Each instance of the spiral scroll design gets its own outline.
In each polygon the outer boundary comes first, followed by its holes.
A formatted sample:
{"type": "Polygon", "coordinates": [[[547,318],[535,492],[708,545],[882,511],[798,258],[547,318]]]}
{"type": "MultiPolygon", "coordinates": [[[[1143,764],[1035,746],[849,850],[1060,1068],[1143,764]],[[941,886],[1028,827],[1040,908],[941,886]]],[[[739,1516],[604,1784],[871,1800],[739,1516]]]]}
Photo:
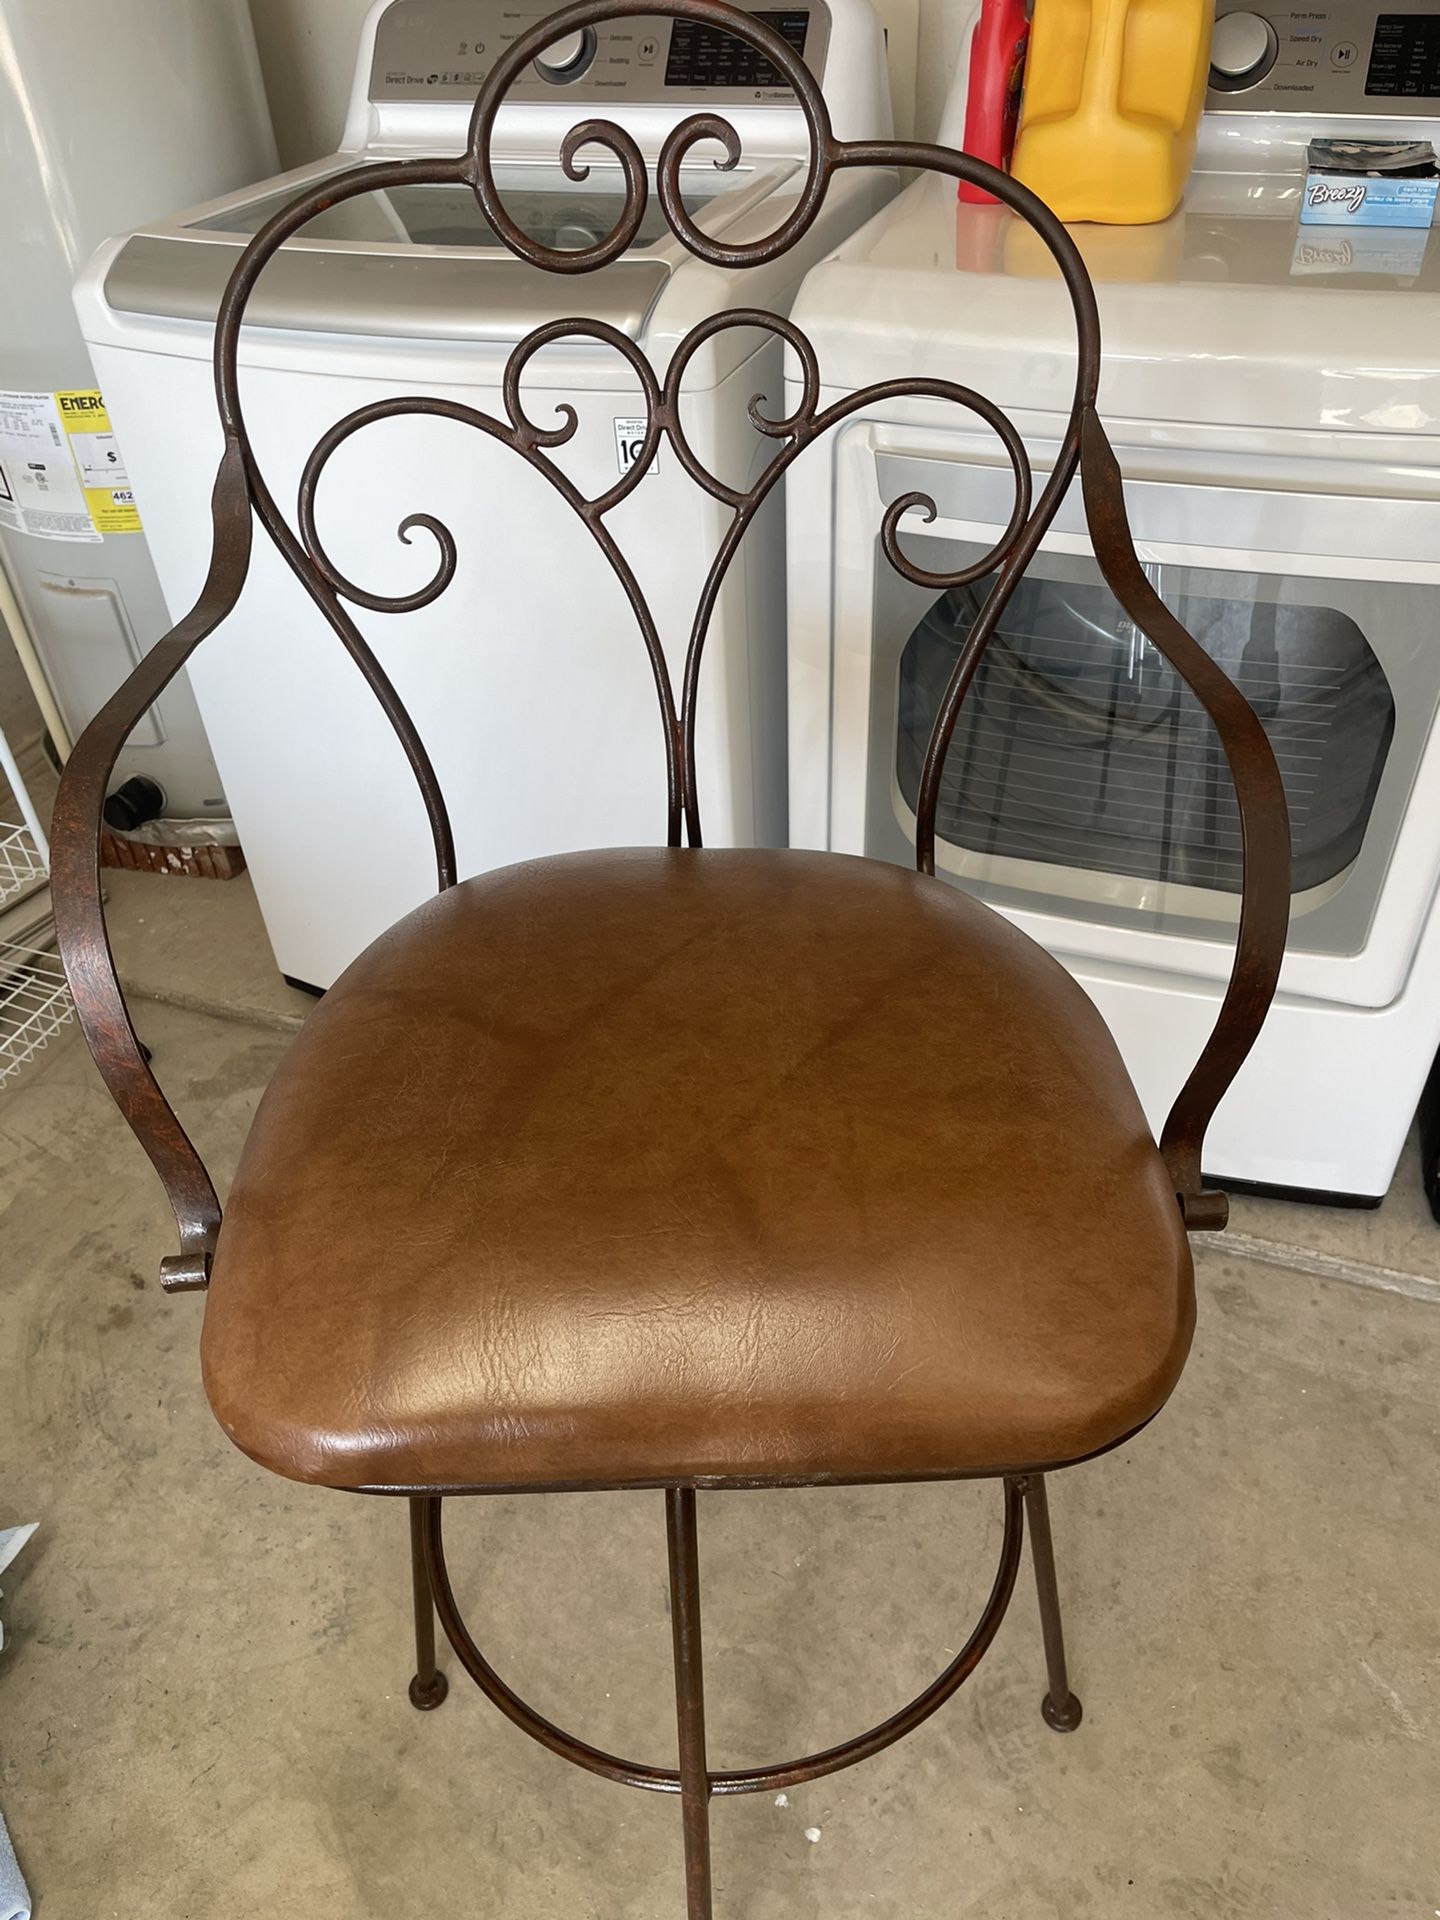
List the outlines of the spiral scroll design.
{"type": "MultiPolygon", "coordinates": [[[[524,232],[506,211],[494,176],[490,145],[501,96],[487,89],[475,111],[465,172],[484,214],[509,251],[545,271],[573,274],[591,272],[619,258],[633,243],[641,225],[648,200],[648,177],[643,157],[632,136],[616,123],[601,119],[588,119],[569,131],[561,144],[560,161],[566,177],[577,182],[587,179],[590,169],[577,158],[583,149],[599,145],[619,160],[625,181],[625,194],[620,213],[611,231],[589,247],[574,249],[551,248],[524,232]]],[[[554,34],[540,33],[536,50],[541,51],[554,34]]]]}
{"type": "Polygon", "coordinates": [[[523,231],[506,212],[494,174],[492,151],[497,119],[506,95],[546,47],[565,36],[619,16],[702,19],[760,52],[792,88],[807,128],[809,144],[805,173],[794,207],[775,231],[758,241],[730,245],[707,233],[685,208],[680,175],[699,145],[718,142],[725,157],[715,163],[721,172],[735,169],[743,155],[735,127],[718,115],[698,112],[676,125],[663,144],[656,167],[656,187],[671,232],[690,253],[714,265],[741,268],[777,259],[803,236],[819,212],[838,153],[825,101],[808,67],[787,41],[761,20],[718,0],[660,0],[652,6],[616,6],[609,0],[582,0],[557,12],[521,36],[497,59],[475,104],[462,169],[486,217],[511,252],[545,271],[567,274],[590,272],[617,259],[635,241],[648,203],[649,185],[644,161],[631,133],[610,120],[588,119],[571,130],[562,143],[559,160],[568,179],[585,180],[590,169],[578,159],[582,149],[598,145],[619,162],[625,181],[624,203],[610,232],[588,247],[568,250],[549,246],[523,231]]]}
{"type": "Polygon", "coordinates": [[[1011,516],[999,539],[978,559],[952,572],[926,570],[908,557],[899,544],[900,523],[907,512],[918,509],[927,525],[938,517],[934,499],[920,491],[911,491],[887,505],[881,524],[881,546],[891,566],[913,584],[939,592],[964,586],[1004,567],[1021,542],[1032,511],[1032,473],[1024,442],[1006,415],[984,396],[967,388],[936,382],[926,384],[927,397],[944,399],[977,414],[996,433],[1009,459],[1015,487],[1011,516]]]}
{"type": "Polygon", "coordinates": [[[684,378],[700,348],[727,331],[754,330],[790,345],[800,363],[803,375],[802,397],[792,416],[773,420],[761,413],[762,394],[751,397],[747,414],[756,431],[769,438],[796,443],[813,425],[820,392],[820,371],[812,344],[792,321],[761,309],[731,309],[703,319],[692,328],[673,350],[664,384],[663,407],[666,430],[677,457],[687,474],[711,496],[740,511],[758,487],[768,487],[774,461],[748,490],[729,485],[706,466],[693,447],[683,424],[681,401],[684,378]]]}
{"type": "Polygon", "coordinates": [[[565,318],[532,330],[512,351],[501,378],[506,419],[463,404],[427,396],[398,396],[357,408],[330,427],[311,452],[303,471],[298,498],[298,518],[306,555],[327,587],[339,597],[372,611],[394,615],[430,606],[451,584],[459,556],[452,529],[432,514],[420,511],[404,517],[397,530],[399,539],[408,546],[413,529],[422,528],[435,538],[440,560],[429,582],[405,594],[383,595],[348,579],[329,555],[317,529],[316,510],[321,479],[334,454],[357,433],[380,422],[406,416],[442,418],[477,430],[511,449],[543,473],[567,503],[596,532],[603,516],[631,494],[644,476],[665,429],[660,387],[649,361],[630,338],[605,322],[565,318]],[[548,455],[575,439],[579,415],[569,402],[557,404],[558,425],[545,427],[530,418],[523,399],[521,382],[528,365],[543,348],[557,343],[590,340],[616,351],[638,378],[646,423],[637,458],[615,484],[592,498],[582,494],[548,455]]]}

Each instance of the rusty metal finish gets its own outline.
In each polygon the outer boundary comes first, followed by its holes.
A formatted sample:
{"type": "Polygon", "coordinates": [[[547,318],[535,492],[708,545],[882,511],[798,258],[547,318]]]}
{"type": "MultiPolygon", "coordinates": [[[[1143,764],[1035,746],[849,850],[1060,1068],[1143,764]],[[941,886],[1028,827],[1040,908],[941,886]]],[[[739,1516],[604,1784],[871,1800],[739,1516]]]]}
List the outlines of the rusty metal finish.
{"type": "Polygon", "coordinates": [[[416,1650],[416,1670],[409,1683],[408,1696],[412,1705],[422,1711],[432,1710],[442,1704],[448,1693],[448,1682],[436,1664],[435,1614],[424,1544],[424,1515],[429,1502],[423,1498],[412,1498],[409,1503],[412,1586],[416,1650]]]}
{"type": "Polygon", "coordinates": [[[206,1285],[221,1218],[219,1200],[204,1165],[163,1094],[136,1035],[120,989],[103,913],[99,856],[103,803],[115,759],[135,724],[197,646],[231,610],[244,582],[250,554],[252,521],[240,446],[228,440],[211,499],[215,539],[208,576],[193,611],[151,649],[86,729],[64,769],[52,817],[51,892],[58,941],[82,1031],[110,1091],[160,1177],[175,1216],[181,1252],[161,1260],[161,1284],[169,1291],[200,1289],[206,1285]]]}
{"type": "Polygon", "coordinates": [[[1242,825],[1244,875],[1235,967],[1214,1031],[1164,1127],[1161,1144],[1188,1228],[1222,1225],[1226,1203],[1201,1183],[1201,1151],[1206,1124],[1252,1044],[1276,982],[1288,908],[1288,835],[1282,790],[1267,737],[1242,695],[1156,598],[1134,556],[1116,464],[1096,413],[1101,335],[1091,282],[1069,233],[1031,192],[977,160],[936,144],[837,140],[819,87],[792,47],[766,24],[717,0],[581,0],[532,28],[499,57],[477,100],[464,152],[452,158],[365,163],[320,183],[273,217],[242,250],[219,311],[214,370],[225,448],[214,496],[211,572],[195,609],[150,652],[83,735],[64,773],[55,821],[55,890],[60,944],[84,1033],[107,1082],[164,1183],[176,1216],[181,1254],[163,1264],[166,1286],[204,1286],[221,1214],[207,1174],[144,1062],[121,998],[105,933],[96,859],[101,804],[115,757],[132,727],[193,651],[237,603],[245,579],[256,518],[374,692],[408,758],[430,827],[440,888],[457,879],[453,836],[437,778],[421,738],[350,610],[392,615],[432,604],[453,580],[459,542],[442,520],[420,510],[400,523],[401,541],[423,532],[437,547],[432,577],[409,593],[382,596],[345,577],[327,556],[316,525],[317,496],[329,458],[347,439],[378,421],[412,413],[444,418],[492,437],[545,477],[598,546],[627,595],[652,672],[666,765],[663,830],[669,845],[702,843],[695,764],[696,706],[710,619],[730,562],[754,516],[800,453],[848,416],[891,398],[943,401],[971,413],[995,433],[1014,474],[1014,503],[1008,526],[985,556],[955,573],[926,572],[903,552],[900,525],[912,511],[934,519],[935,503],[918,491],[888,506],[879,534],[889,563],[910,582],[939,591],[995,575],[943,693],[924,760],[917,806],[917,865],[933,875],[939,785],[962,702],[1013,592],[1078,469],[1099,565],[1124,609],[1192,688],[1215,724],[1234,776],[1242,825]],[[620,165],[627,192],[612,231],[575,251],[545,247],[514,224],[500,198],[490,154],[497,113],[507,90],[551,40],[606,20],[638,15],[705,21],[758,49],[792,87],[809,131],[809,153],[791,211],[769,236],[735,245],[702,231],[682,205],[681,169],[705,143],[723,171],[740,161],[740,139],[723,117],[700,111],[675,126],[655,163],[655,190],[671,231],[693,256],[740,270],[777,258],[809,229],[839,169],[924,169],[983,186],[1040,235],[1068,292],[1076,324],[1076,375],[1070,414],[1055,463],[1036,498],[1024,443],[1005,415],[979,392],[939,378],[887,381],[820,407],[821,375],[812,346],[788,319],[743,307],[706,319],[677,345],[661,380],[629,337],[581,316],[535,328],[513,351],[503,381],[504,417],[426,396],[398,397],[355,410],[324,434],[305,466],[293,526],[274,498],[251,449],[239,387],[238,342],[248,300],[268,260],[318,213],[360,195],[419,183],[467,186],[505,247],[535,268],[578,277],[617,259],[637,236],[651,190],[645,159],[624,127],[592,116],[564,137],[559,160],[571,180],[587,176],[581,153],[598,146],[620,165]],[[677,693],[656,622],[606,519],[637,487],[663,438],[693,481],[732,512],[700,591],[677,693]],[[696,350],[720,331],[760,328],[786,344],[800,373],[800,399],[789,416],[773,417],[752,400],[750,420],[776,450],[755,483],[742,492],[707,470],[686,437],[681,414],[682,382],[696,350]],[[556,342],[580,337],[618,355],[636,378],[647,422],[636,460],[605,492],[585,497],[552,457],[578,430],[575,408],[561,405],[552,425],[529,418],[521,380],[534,355],[556,342]]]}
{"type": "Polygon", "coordinates": [[[673,1488],[665,1494],[672,1634],[687,1905],[687,1920],[713,1920],[709,1812],[712,1784],[707,1765],[699,1566],[695,1491],[691,1488],[673,1488]]]}
{"type": "MultiPolygon", "coordinates": [[[[724,1770],[703,1769],[710,1797],[788,1790],[873,1757],[911,1733],[948,1701],[974,1672],[993,1641],[1012,1598],[1023,1550],[1025,1477],[1006,1477],[1003,1482],[1004,1518],[1000,1553],[993,1584],[976,1624],[957,1655],[923,1691],[885,1721],[837,1745],[790,1761],[761,1767],[724,1770]]],[[[552,1752],[615,1783],[644,1790],[684,1795],[684,1769],[657,1767],[613,1755],[565,1731],[529,1705],[497,1673],[474,1642],[454,1595],[445,1558],[441,1499],[419,1501],[424,1556],[439,1621],[455,1653],[470,1678],[514,1725],[552,1752]]],[[[677,1596],[672,1584],[672,1616],[694,1606],[694,1639],[686,1641],[698,1660],[698,1588],[686,1573],[684,1590],[677,1596]]],[[[673,1527],[686,1524],[672,1497],[691,1489],[668,1489],[667,1522],[672,1550],[685,1570],[683,1539],[677,1543],[673,1527]]]]}
{"type": "Polygon", "coordinates": [[[1199,1059],[1172,1106],[1161,1133],[1160,1145],[1183,1209],[1187,1229],[1223,1229],[1229,1213],[1225,1194],[1205,1188],[1201,1176],[1203,1141],[1209,1121],[1259,1033],[1276,989],[1288,927],[1290,903],[1290,838],[1287,803],[1273,748],[1256,714],[1241,692],[1159,599],[1137,559],[1127,520],[1118,465],[1095,411],[1087,407],[1082,423],[1082,482],[1089,531],[1104,579],[1125,611],[1187,683],[1211,719],[1229,765],[1237,799],[1242,839],[1242,894],[1234,964],[1219,1016],[1199,1059]]]}
{"type": "Polygon", "coordinates": [[[1030,1533],[1031,1547],[1047,1668],[1048,1689],[1041,1703],[1041,1715],[1054,1731],[1073,1732],[1083,1720],[1082,1705],[1069,1685],[1045,1476],[1037,1474],[1021,1481],[1030,1533]]]}

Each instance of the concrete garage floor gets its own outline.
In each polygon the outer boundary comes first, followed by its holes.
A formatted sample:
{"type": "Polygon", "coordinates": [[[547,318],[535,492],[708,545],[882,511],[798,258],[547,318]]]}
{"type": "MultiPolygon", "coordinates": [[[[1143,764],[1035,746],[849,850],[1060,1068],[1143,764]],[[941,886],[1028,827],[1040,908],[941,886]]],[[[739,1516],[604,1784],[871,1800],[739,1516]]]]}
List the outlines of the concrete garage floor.
{"type": "MultiPolygon", "coordinates": [[[[992,1653],[957,1699],[908,1742],[861,1768],[793,1792],[716,1806],[717,1920],[1237,1916],[1345,1920],[1440,1913],[1440,1312],[1432,1298],[1436,1255],[1409,1200],[1397,1226],[1328,1217],[1319,1274],[1283,1265],[1274,1250],[1305,1240],[1305,1210],[1250,1211],[1243,1230],[1270,1243],[1257,1261],[1212,1248],[1200,1260],[1201,1327],[1192,1364],[1168,1409],[1133,1445],[1053,1482],[1052,1503],[1083,1728],[1062,1738],[1039,1720],[1043,1667],[1029,1567],[992,1653]],[[1326,1275],[1376,1256],[1409,1292],[1366,1289],[1326,1275]]],[[[428,1717],[410,1709],[405,1506],[291,1487],[231,1450],[205,1409],[194,1352],[203,1301],[160,1296],[155,1274],[172,1229],[158,1189],[73,1036],[51,1048],[0,1101],[0,1522],[38,1517],[42,1530],[4,1581],[7,1647],[0,1659],[0,1799],[43,1919],[414,1920],[681,1920],[678,1809],[573,1771],[510,1728],[454,1668],[450,1701],[428,1717]]],[[[712,1757],[718,1765],[783,1757],[881,1718],[947,1662],[987,1591],[1000,1530],[994,1489],[955,1487],[705,1496],[701,1502],[712,1757]]],[[[660,1495],[454,1502],[449,1530],[457,1591],[489,1656],[537,1705],[591,1739],[646,1759],[673,1756],[660,1495]]],[[[222,1176],[299,1014],[256,966],[248,896],[143,880],[116,895],[117,942],[131,976],[186,1003],[141,1002],[141,1025],[164,1081],[222,1176]],[[184,985],[205,916],[231,917],[233,937],[184,985]]]]}

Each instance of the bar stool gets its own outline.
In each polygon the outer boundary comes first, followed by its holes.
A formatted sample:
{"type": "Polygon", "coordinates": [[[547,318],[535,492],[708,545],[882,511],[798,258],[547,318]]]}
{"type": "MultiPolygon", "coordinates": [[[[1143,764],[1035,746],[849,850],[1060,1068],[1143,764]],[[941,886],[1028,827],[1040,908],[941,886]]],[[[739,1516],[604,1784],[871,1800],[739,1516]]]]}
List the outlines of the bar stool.
{"type": "Polygon", "coordinates": [[[918,1726],[969,1678],[991,1643],[1015,1588],[1028,1516],[1048,1679],[1041,1712],[1061,1732],[1082,1719],[1066,1674],[1046,1478],[1127,1440],[1159,1412],[1184,1367],[1195,1313],[1188,1233],[1224,1225],[1226,1201],[1200,1175],[1204,1127],[1259,1031],[1277,979],[1289,902],[1284,792],[1265,733],[1240,693],[1155,596],[1130,542],[1118,469],[1096,410],[1101,340],[1092,286],[1068,233],[1032,194],[980,162],[938,145],[838,141],[813,78],[781,34],[720,0],[581,0],[519,37],[494,63],[460,157],[357,168],[302,193],[244,249],[220,312],[214,353],[225,449],[214,491],[211,569],[196,607],[147,655],[84,735],[64,773],[54,832],[54,898],[61,948],[87,1044],[172,1200],[180,1249],[161,1263],[167,1291],[206,1290],[201,1362],[211,1407],[235,1444],[271,1471],[321,1486],[408,1499],[413,1549],[417,1709],[443,1702],[434,1618],[467,1674],[516,1725],[576,1765],[681,1802],[688,1920],[712,1915],[708,1805],[718,1795],[787,1789],[875,1754],[918,1726]],[[815,353],[788,319],[740,307],[696,327],[659,377],[626,335],[584,318],[539,327],[511,356],[502,419],[439,400],[385,399],[337,422],[311,456],[292,528],[259,474],[237,389],[236,338],[260,270],[323,207],[401,182],[468,186],[510,250],[548,271],[583,276],[630,244],[651,191],[641,154],[618,126],[586,121],[566,146],[606,145],[626,173],[626,206],[611,236],[579,252],[553,252],[517,230],[496,199],[487,156],[498,102],[551,39],[630,15],[700,21],[749,43],[795,89],[812,133],[810,166],[791,217],[768,239],[729,245],[697,228],[681,201],[680,168],[697,140],[739,141],[715,114],[695,114],[669,137],[654,173],[664,219],[685,248],[720,267],[745,268],[775,257],[807,230],[839,169],[920,168],[984,186],[1039,234],[1069,294],[1077,327],[1075,395],[1059,459],[1036,497],[1021,436],[984,396],[940,378],[896,381],[822,407],[815,353]],[[98,870],[100,810],[119,746],[153,699],[239,599],[257,519],[367,677],[410,760],[433,833],[439,894],[371,945],[324,998],[287,1054],[257,1112],[225,1212],[133,1033],[105,936],[98,870]],[[478,426],[549,480],[576,511],[577,536],[613,549],[605,517],[633,492],[661,442],[735,517],[706,580],[678,694],[644,595],[622,574],[653,671],[667,767],[665,846],[560,855],[463,880],[427,750],[348,609],[400,612],[438,598],[455,572],[455,537],[425,514],[441,560],[430,586],[401,600],[369,594],[337,572],[315,532],[315,489],[334,450],[374,421],[424,412],[478,426]],[[1246,858],[1234,969],[1215,1028],[1156,1145],[1114,1044],[1091,1002],[1060,965],[996,912],[934,877],[936,798],[961,703],[1005,607],[1078,471],[1097,562],[1117,601],[1188,684],[1212,720],[1235,782],[1246,858]],[[884,392],[951,401],[993,428],[1014,470],[1015,513],[991,552],[956,574],[926,574],[902,551],[900,520],[934,504],[914,494],[887,508],[880,534],[891,566],[936,591],[995,576],[941,701],[919,785],[916,871],[829,853],[705,848],[695,781],[694,721],[709,609],[746,526],[806,445],[884,392]],[[961,1651],[928,1688],[881,1724],[828,1750],[769,1767],[717,1769],[706,1745],[696,1511],[703,1490],[984,1477],[999,1481],[1005,1526],[992,1592],[961,1651]],[[445,1567],[443,1501],[463,1493],[617,1488],[663,1492],[671,1587],[679,1765],[654,1765],[605,1753],[539,1715],[490,1666],[463,1620],[445,1567]],[[635,369],[648,417],[640,455],[604,495],[582,499],[552,456],[576,426],[540,429],[523,411],[519,372],[539,346],[579,334],[609,347],[635,369]],[[686,442],[679,402],[686,363],[702,340],[730,325],[769,330],[792,349],[802,398],[784,419],[751,409],[775,456],[748,492],[708,472],[686,442]]]}

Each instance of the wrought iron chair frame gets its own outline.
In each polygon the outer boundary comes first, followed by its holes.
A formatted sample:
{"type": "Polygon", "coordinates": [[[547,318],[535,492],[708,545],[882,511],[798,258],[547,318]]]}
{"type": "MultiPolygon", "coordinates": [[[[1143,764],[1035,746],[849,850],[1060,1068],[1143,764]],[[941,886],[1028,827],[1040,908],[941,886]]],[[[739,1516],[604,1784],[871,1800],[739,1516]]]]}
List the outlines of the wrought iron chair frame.
{"type": "MultiPolygon", "coordinates": [[[[877,401],[912,397],[953,402],[984,421],[1000,439],[1016,479],[1011,521],[988,554],[952,575],[925,572],[900,549],[899,522],[912,509],[934,519],[934,502],[915,492],[889,505],[880,532],[887,559],[907,580],[939,591],[996,575],[949,678],[927,746],[917,804],[917,867],[933,876],[939,783],[961,704],[1005,608],[1078,470],[1096,559],[1119,604],[1193,691],[1213,722],[1232,774],[1241,820],[1243,876],[1234,965],[1213,1031],[1164,1124],[1160,1144],[1187,1230],[1223,1227],[1227,1201],[1202,1183],[1201,1154],[1206,1125],[1255,1040],[1276,986],[1289,914],[1289,835],[1283,788],[1267,735],[1243,695],[1162,604],[1139,565],[1127,525],[1120,473],[1096,409],[1101,339],[1095,293],[1069,233],[1033,193],[976,159],[937,144],[836,139],[817,82],[783,37],[721,0],[578,0],[521,36],[496,62],[477,99],[465,152],[455,158],[370,162],[324,180],[270,219],[242,251],[218,313],[214,359],[224,449],[212,497],[213,548],[207,577],[194,609],[151,649],[81,737],[65,769],[55,813],[53,871],[57,932],[81,1027],[104,1079],[160,1177],[175,1215],[180,1250],[160,1267],[167,1292],[204,1289],[222,1220],[215,1186],[156,1081],[125,1006],[105,927],[98,857],[102,803],[118,752],[138,719],[241,596],[257,517],[378,698],[412,768],[430,826],[440,889],[458,880],[451,824],[425,744],[344,603],[393,614],[429,605],[451,583],[458,551],[450,528],[423,511],[400,523],[402,541],[421,527],[437,542],[440,562],[428,583],[405,595],[372,594],[344,577],[326,555],[315,525],[316,488],[335,449],[369,423],[404,413],[436,414],[481,430],[536,467],[572,508],[608,560],[631,603],[652,668],[665,746],[667,844],[702,844],[694,758],[698,677],[711,613],[730,559],[757,511],[798,454],[833,425],[877,401]],[[564,138],[560,159],[569,178],[584,179],[583,148],[606,148],[626,179],[625,205],[609,235],[584,249],[557,252],[531,239],[505,213],[490,161],[496,114],[509,88],[552,40],[605,21],[639,14],[705,22],[750,43],[793,87],[809,129],[811,154],[793,211],[765,240],[734,246],[704,232],[684,210],[679,172],[699,142],[719,142],[727,169],[740,160],[740,138],[721,116],[696,112],[673,129],[654,168],[667,226],[694,256],[721,267],[756,267],[783,252],[810,227],[835,171],[860,167],[926,170],[983,186],[1040,235],[1070,296],[1078,334],[1075,391],[1059,454],[1037,498],[1024,443],[1005,413],[973,389],[936,379],[890,380],[819,408],[820,374],[812,345],[792,322],[752,308],[731,309],[697,325],[675,350],[662,383],[629,337],[589,319],[561,319],[536,329],[514,348],[503,377],[505,420],[438,398],[402,397],[358,408],[323,435],[303,470],[295,531],[276,504],[252,452],[240,398],[236,349],[249,298],[267,261],[312,218],[342,200],[410,184],[466,185],[511,253],[550,272],[574,276],[601,268],[632,244],[648,201],[647,165],[629,132],[612,122],[586,118],[564,138]],[[733,513],[705,580],[688,644],[678,705],[665,653],[644,596],[604,519],[642,480],[663,436],[690,477],[733,513]],[[689,445],[681,419],[681,384],[694,353],[713,334],[732,327],[761,328],[789,344],[802,374],[802,400],[791,415],[773,420],[751,402],[751,421],[778,449],[756,484],[742,493],[708,471],[689,445]],[[586,499],[549,455],[576,432],[575,410],[561,406],[559,426],[541,428],[525,414],[520,380],[532,357],[551,341],[587,336],[619,353],[639,379],[648,423],[630,469],[603,494],[586,499]]],[[[695,1501],[697,1486],[799,1484],[718,1480],[665,1483],[680,1765],[656,1767],[615,1757],[554,1726],[511,1690],[480,1653],[455,1603],[442,1544],[442,1498],[501,1488],[373,1488],[410,1497],[417,1665],[409,1696],[417,1708],[438,1707],[447,1689],[435,1657],[435,1616],[465,1671],[514,1724],[565,1759],[627,1786],[679,1795],[682,1804],[689,1920],[712,1914],[708,1808],[712,1797],[793,1787],[874,1755],[923,1723],[972,1673],[991,1643],[1013,1594],[1028,1515],[1049,1679],[1042,1712],[1058,1731],[1079,1725],[1081,1706],[1068,1685],[1044,1475],[1056,1465],[1016,1462],[983,1476],[1002,1480],[1004,1528],[995,1582],[968,1641],[947,1668],[905,1708],[853,1740],[781,1765],[716,1771],[706,1756],[695,1501]]]]}

